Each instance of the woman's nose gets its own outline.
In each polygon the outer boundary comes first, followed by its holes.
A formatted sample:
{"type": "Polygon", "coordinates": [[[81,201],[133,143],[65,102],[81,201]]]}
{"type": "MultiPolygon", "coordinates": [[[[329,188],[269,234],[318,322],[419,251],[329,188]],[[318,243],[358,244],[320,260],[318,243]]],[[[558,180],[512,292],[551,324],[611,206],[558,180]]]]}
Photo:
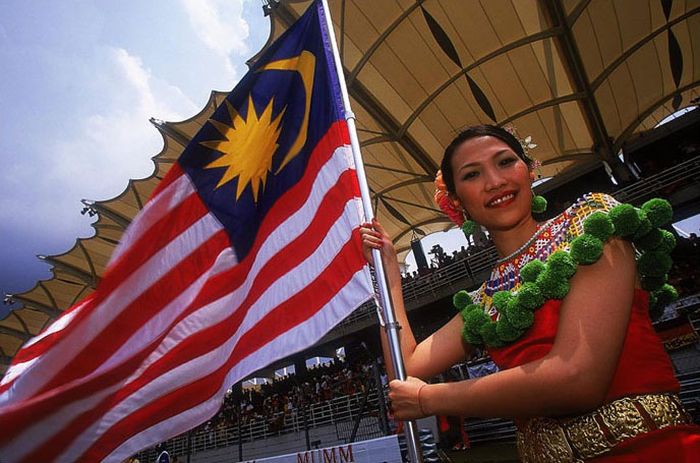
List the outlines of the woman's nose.
{"type": "Polygon", "coordinates": [[[498,189],[506,184],[506,180],[497,169],[486,169],[483,173],[484,178],[485,182],[484,186],[486,191],[490,191],[498,189]]]}

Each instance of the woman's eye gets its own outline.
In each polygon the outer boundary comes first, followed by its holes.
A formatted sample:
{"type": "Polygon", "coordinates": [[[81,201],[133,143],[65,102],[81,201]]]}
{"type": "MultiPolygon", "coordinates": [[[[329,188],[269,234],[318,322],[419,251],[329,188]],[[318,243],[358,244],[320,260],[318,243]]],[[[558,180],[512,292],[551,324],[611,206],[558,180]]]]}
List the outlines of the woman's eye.
{"type": "Polygon", "coordinates": [[[468,180],[476,178],[478,176],[478,172],[474,171],[472,171],[464,174],[462,177],[463,180],[468,180]]]}
{"type": "Polygon", "coordinates": [[[505,166],[513,163],[517,161],[516,160],[515,158],[508,157],[510,158],[505,158],[501,160],[499,164],[502,166],[505,166]]]}

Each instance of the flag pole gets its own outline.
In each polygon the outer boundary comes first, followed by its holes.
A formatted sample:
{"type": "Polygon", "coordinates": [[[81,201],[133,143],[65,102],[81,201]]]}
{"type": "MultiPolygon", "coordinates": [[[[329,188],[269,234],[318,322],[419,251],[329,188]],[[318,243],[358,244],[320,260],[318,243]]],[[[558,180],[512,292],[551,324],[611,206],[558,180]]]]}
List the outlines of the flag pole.
{"type": "MultiPolygon", "coordinates": [[[[366,221],[371,221],[374,217],[369,190],[355,125],[355,116],[351,109],[341,61],[336,41],[327,0],[321,0],[325,22],[334,60],[342,97],[353,157],[357,174],[366,221]]],[[[372,254],[380,299],[385,321],[385,327],[396,378],[403,381],[408,377],[405,371],[399,336],[400,327],[396,319],[379,249],[373,249],[372,254]]],[[[417,426],[415,421],[407,421],[404,426],[409,456],[412,463],[422,463],[423,459],[418,442],[417,426]]]]}

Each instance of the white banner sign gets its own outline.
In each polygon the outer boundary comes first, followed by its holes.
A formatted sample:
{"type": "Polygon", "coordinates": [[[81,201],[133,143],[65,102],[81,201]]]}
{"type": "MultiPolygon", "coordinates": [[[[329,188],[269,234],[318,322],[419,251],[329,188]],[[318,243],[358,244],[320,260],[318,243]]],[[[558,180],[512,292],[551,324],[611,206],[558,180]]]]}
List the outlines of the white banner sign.
{"type": "Polygon", "coordinates": [[[247,461],[243,463],[402,463],[397,434],[385,437],[333,447],[317,449],[290,454],[247,461]]]}

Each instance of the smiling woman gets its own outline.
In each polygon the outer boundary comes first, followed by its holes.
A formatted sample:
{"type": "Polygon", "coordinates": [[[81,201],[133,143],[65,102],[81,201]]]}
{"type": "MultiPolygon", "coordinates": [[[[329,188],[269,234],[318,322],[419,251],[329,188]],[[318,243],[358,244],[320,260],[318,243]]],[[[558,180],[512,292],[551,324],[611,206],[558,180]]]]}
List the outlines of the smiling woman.
{"type": "MultiPolygon", "coordinates": [[[[639,210],[598,192],[585,195],[561,214],[542,224],[533,219],[533,162],[526,153],[530,140],[521,141],[505,130],[487,125],[464,130],[447,148],[441,165],[446,192],[439,204],[457,224],[472,219],[487,228],[500,257],[488,280],[472,294],[460,291],[453,300],[460,314],[419,344],[414,338],[404,308],[396,255],[390,239],[378,221],[362,229],[366,257],[373,248],[380,249],[402,333],[401,347],[409,378],[390,382],[390,397],[395,417],[406,420],[429,415],[480,417],[506,417],[516,419],[520,457],[525,462],[619,461],[626,457],[638,462],[672,461],[691,462],[700,454],[700,429],[691,422],[677,395],[679,387],[669,360],[651,324],[649,310],[672,300],[675,290],[664,282],[670,265],[668,254],[675,244],[672,234],[660,228],[672,218],[670,207],[664,200],[651,200],[639,210]],[[485,347],[502,371],[485,377],[444,384],[427,384],[423,382],[463,359],[476,347],[485,347]]],[[[386,336],[381,333],[387,359],[386,336]]]]}

